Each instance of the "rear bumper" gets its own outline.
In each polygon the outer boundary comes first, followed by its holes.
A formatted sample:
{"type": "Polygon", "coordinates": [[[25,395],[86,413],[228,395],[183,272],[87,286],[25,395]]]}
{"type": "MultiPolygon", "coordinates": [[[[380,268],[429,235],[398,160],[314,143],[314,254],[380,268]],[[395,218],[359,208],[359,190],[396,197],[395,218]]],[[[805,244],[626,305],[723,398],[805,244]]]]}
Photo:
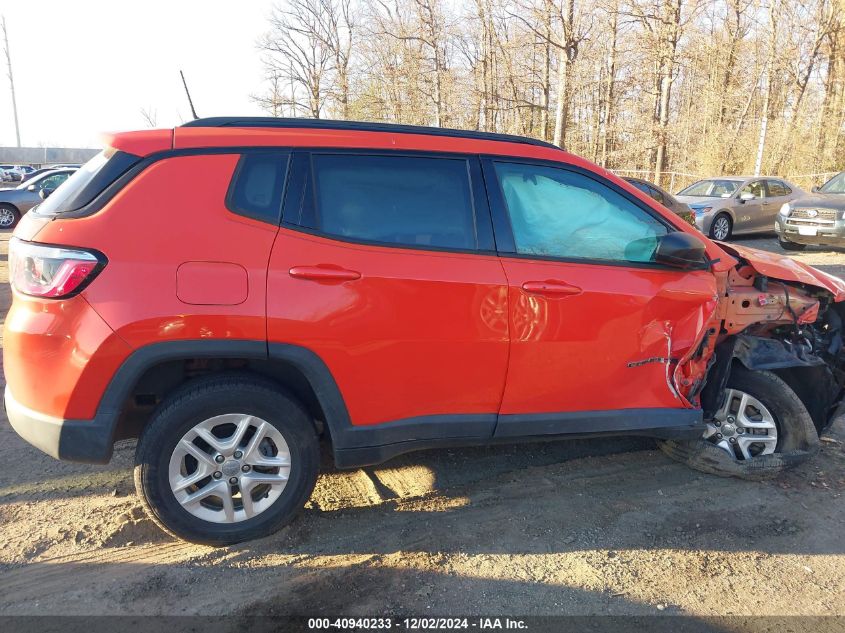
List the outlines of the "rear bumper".
{"type": "Polygon", "coordinates": [[[15,400],[8,385],[5,390],[4,404],[9,421],[14,430],[26,441],[54,458],[65,460],[89,463],[105,464],[110,460],[113,450],[112,441],[114,422],[111,415],[98,414],[93,420],[73,420],[54,417],[29,409],[15,400]]]}

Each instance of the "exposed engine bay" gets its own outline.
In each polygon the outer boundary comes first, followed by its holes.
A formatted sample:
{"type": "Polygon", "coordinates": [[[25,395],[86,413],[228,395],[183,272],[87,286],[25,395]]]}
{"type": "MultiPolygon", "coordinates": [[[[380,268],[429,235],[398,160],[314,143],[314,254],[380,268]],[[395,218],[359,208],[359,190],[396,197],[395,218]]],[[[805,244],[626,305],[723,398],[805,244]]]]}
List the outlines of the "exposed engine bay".
{"type": "MultiPolygon", "coordinates": [[[[743,264],[728,273],[725,290],[726,301],[720,304],[719,316],[721,329],[717,347],[716,362],[740,362],[749,370],[769,370],[783,378],[803,401],[820,433],[831,423],[842,395],[842,388],[845,381],[842,328],[845,303],[836,303],[831,292],[815,287],[773,279],[758,273],[750,264],[743,264]]],[[[708,400],[706,386],[701,396],[706,418],[716,403],[708,400]]],[[[707,382],[720,375],[718,368],[711,367],[707,382]]]]}
{"type": "Polygon", "coordinates": [[[845,285],[842,281],[790,259],[731,245],[720,245],[737,258],[738,264],[717,274],[718,304],[694,353],[676,367],[675,382],[691,404],[701,406],[708,429],[701,441],[689,442],[664,441],[662,448],[672,457],[706,472],[750,478],[765,478],[798,463],[818,450],[818,438],[843,411],[843,387],[845,383],[845,348],[843,344],[843,323],[845,319],[845,285]],[[762,379],[778,382],[786,396],[800,399],[791,416],[775,409],[770,413],[747,393],[733,389],[738,382],[762,379]],[[736,395],[744,408],[751,400],[758,405],[757,416],[748,429],[740,425],[730,399],[736,395]],[[766,420],[770,420],[771,436],[765,435],[766,420]],[[755,446],[750,454],[745,447],[755,446]]]}

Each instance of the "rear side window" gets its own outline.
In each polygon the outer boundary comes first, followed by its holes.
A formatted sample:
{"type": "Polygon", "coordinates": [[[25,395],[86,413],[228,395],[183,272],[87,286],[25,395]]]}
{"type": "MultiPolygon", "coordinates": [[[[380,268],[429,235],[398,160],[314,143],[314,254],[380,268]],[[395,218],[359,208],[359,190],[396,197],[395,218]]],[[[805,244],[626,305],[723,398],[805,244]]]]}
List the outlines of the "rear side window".
{"type": "Polygon", "coordinates": [[[352,240],[413,247],[467,250],[476,249],[477,243],[468,163],[465,159],[393,156],[328,155],[317,154],[313,156],[315,184],[313,228],[329,235],[352,240]]]}
{"type": "Polygon", "coordinates": [[[37,207],[36,211],[39,216],[52,216],[62,213],[76,211],[89,204],[101,193],[124,173],[141,160],[138,156],[110,148],[98,154],[86,163],[56,189],[53,194],[37,207]]]}
{"type": "Polygon", "coordinates": [[[282,198],[286,178],[289,154],[280,152],[256,152],[243,155],[238,164],[227,197],[227,207],[235,213],[274,224],[279,224],[282,198]]]}
{"type": "Polygon", "coordinates": [[[789,195],[792,191],[782,181],[770,180],[768,183],[768,188],[770,197],[777,197],[789,195]]]}

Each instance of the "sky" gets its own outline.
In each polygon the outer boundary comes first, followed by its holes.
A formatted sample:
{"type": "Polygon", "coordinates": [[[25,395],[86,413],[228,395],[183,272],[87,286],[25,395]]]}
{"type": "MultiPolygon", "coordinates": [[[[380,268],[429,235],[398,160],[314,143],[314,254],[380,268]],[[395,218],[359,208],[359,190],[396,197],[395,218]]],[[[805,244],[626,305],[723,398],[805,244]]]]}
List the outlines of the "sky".
{"type": "MultiPolygon", "coordinates": [[[[262,91],[263,70],[256,42],[265,31],[273,0],[145,0],[138,2],[123,0],[0,0],[0,12],[7,20],[22,146],[101,147],[101,133],[149,128],[141,110],[155,111],[157,127],[172,127],[192,118],[178,71],[184,70],[198,116],[251,115],[263,114],[249,97],[262,91]]],[[[10,88],[0,42],[0,146],[15,146],[15,135],[10,88]]]]}

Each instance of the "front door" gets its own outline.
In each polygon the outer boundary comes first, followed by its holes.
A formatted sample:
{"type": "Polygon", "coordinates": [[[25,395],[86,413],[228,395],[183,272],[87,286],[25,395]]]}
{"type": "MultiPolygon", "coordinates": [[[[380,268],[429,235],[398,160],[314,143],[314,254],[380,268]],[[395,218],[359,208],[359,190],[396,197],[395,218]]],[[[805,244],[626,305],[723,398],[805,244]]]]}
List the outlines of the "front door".
{"type": "Polygon", "coordinates": [[[768,202],[766,197],[767,193],[764,180],[758,180],[747,183],[737,194],[738,199],[735,211],[736,221],[734,228],[734,233],[747,233],[758,232],[770,227],[768,221],[767,208],[768,202]],[[752,194],[752,199],[742,201],[742,195],[752,194]]]}
{"type": "Polygon", "coordinates": [[[689,409],[678,394],[672,377],[677,361],[695,345],[716,305],[715,277],[708,271],[683,271],[659,266],[651,260],[658,239],[674,228],[655,211],[615,185],[590,172],[537,163],[520,163],[489,159],[484,163],[496,220],[496,236],[509,286],[511,342],[509,369],[497,432],[499,436],[633,430],[692,424],[697,414],[689,409]]]}

